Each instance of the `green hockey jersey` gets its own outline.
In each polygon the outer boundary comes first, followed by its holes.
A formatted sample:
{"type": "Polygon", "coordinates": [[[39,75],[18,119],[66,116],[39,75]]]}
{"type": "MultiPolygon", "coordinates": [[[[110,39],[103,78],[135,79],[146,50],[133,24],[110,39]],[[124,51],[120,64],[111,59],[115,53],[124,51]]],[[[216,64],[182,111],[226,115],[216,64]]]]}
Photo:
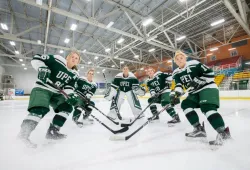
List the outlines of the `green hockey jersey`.
{"type": "MultiPolygon", "coordinates": [[[[78,75],[74,71],[67,68],[66,64],[66,60],[62,57],[58,55],[40,55],[38,54],[33,57],[31,63],[34,69],[38,70],[39,67],[43,67],[47,66],[51,71],[51,76],[50,74],[49,80],[53,82],[53,84],[54,84],[62,89],[74,91],[76,86],[76,82],[78,79],[78,75]]],[[[58,90],[57,90],[48,84],[50,83],[44,83],[38,79],[36,82],[35,87],[39,87],[53,92],[58,94],[58,90]]]]}
{"type": "Polygon", "coordinates": [[[129,72],[129,73],[128,77],[124,77],[123,73],[120,73],[116,75],[111,85],[113,87],[116,89],[119,89],[120,91],[127,92],[133,90],[133,89],[138,87],[139,86],[139,82],[137,78],[135,77],[133,73],[129,72]]]}
{"type": "Polygon", "coordinates": [[[165,88],[166,86],[167,88],[168,89],[163,92],[168,92],[172,91],[170,90],[172,78],[172,75],[169,73],[164,73],[160,71],[159,71],[154,74],[153,78],[147,80],[147,86],[149,89],[151,95],[152,95],[159,92],[161,90],[165,88]]]}
{"type": "Polygon", "coordinates": [[[201,88],[199,89],[195,89],[188,92],[191,93],[196,93],[202,90],[202,89],[211,88],[218,88],[214,81],[214,71],[205,65],[195,60],[192,60],[187,62],[184,68],[178,68],[174,70],[173,75],[173,80],[174,80],[176,85],[175,87],[175,91],[177,91],[181,93],[183,93],[183,85],[187,90],[189,87],[189,83],[191,83],[195,77],[198,77],[202,79],[206,80],[206,84],[201,88]]]}
{"type": "Polygon", "coordinates": [[[91,82],[86,79],[88,78],[83,77],[85,78],[79,78],[79,80],[77,82],[77,86],[76,91],[78,95],[87,96],[88,93],[91,97],[92,97],[96,91],[97,87],[97,84],[95,82],[91,82]]]}

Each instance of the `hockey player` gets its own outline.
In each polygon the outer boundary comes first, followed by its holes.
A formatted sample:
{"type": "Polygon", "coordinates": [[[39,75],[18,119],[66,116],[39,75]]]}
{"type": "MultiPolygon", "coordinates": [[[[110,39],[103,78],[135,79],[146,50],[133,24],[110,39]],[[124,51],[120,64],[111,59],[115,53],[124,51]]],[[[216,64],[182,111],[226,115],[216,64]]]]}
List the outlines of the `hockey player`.
{"type": "Polygon", "coordinates": [[[186,136],[190,138],[204,138],[207,136],[204,127],[200,124],[198,116],[194,108],[200,108],[201,110],[206,116],[209,122],[212,126],[218,133],[215,141],[209,141],[210,145],[222,145],[223,141],[227,140],[231,138],[228,126],[226,129],[222,116],[216,111],[219,107],[219,93],[218,88],[214,81],[214,72],[210,68],[203,64],[195,60],[187,61],[187,55],[180,51],[175,52],[174,62],[178,65],[179,68],[175,69],[173,73],[173,78],[176,85],[174,91],[170,96],[172,105],[176,104],[176,99],[180,97],[183,93],[183,85],[186,89],[190,88],[188,95],[186,99],[182,101],[181,106],[187,118],[190,123],[194,128],[193,132],[187,133],[186,132],[186,136]]]}
{"type": "MultiPolygon", "coordinates": [[[[133,73],[129,72],[129,69],[126,65],[123,69],[123,72],[116,75],[109,89],[105,95],[105,98],[110,101],[114,97],[116,103],[119,110],[126,94],[127,98],[127,99],[131,109],[135,117],[137,117],[141,111],[141,107],[140,102],[137,96],[137,95],[142,96],[146,95],[145,94],[145,90],[143,87],[139,86],[139,82],[137,78],[135,77],[133,73]]],[[[111,118],[115,120],[117,118],[117,114],[115,110],[115,106],[112,101],[110,111],[108,115],[111,118]]],[[[140,118],[144,117],[144,115],[141,115],[140,118]]]]}
{"type": "MultiPolygon", "coordinates": [[[[149,78],[147,81],[147,86],[149,89],[151,96],[148,100],[148,103],[154,103],[150,107],[151,112],[154,116],[157,112],[157,107],[155,103],[157,103],[161,104],[163,107],[170,103],[170,90],[172,78],[172,75],[169,73],[162,73],[161,71],[155,72],[154,68],[150,67],[147,69],[147,73],[149,77],[149,78]],[[166,88],[166,90],[162,92],[162,94],[158,96],[159,95],[155,96],[154,95],[164,88],[166,88]]],[[[171,126],[177,123],[180,123],[180,120],[178,114],[174,111],[176,110],[172,107],[165,111],[173,118],[171,121],[168,121],[168,124],[171,126]]],[[[159,120],[159,116],[158,116],[153,120],[159,120]]]]}
{"type": "Polygon", "coordinates": [[[91,105],[95,105],[96,104],[92,101],[90,101],[90,100],[96,91],[97,87],[97,85],[93,80],[94,73],[94,69],[90,69],[87,73],[87,78],[79,78],[77,82],[77,84],[76,93],[80,96],[84,96],[82,97],[87,98],[88,101],[79,100],[78,106],[79,104],[85,108],[83,110],[81,107],[77,106],[76,105],[75,110],[72,117],[74,122],[76,123],[78,127],[82,127],[85,124],[93,124],[93,119],[90,119],[89,116],[91,114],[92,110],[91,105]],[[83,119],[84,120],[78,121],[80,116],[83,111],[84,111],[83,115],[83,119]]]}
{"type": "Polygon", "coordinates": [[[21,129],[18,137],[27,145],[31,147],[36,147],[36,145],[31,142],[29,138],[31,133],[36,127],[40,121],[49,111],[49,106],[52,106],[56,114],[51,123],[46,135],[46,138],[51,139],[61,139],[67,136],[58,132],[66,120],[69,114],[73,111],[73,107],[70,105],[75,105],[77,102],[77,97],[74,92],[76,83],[78,76],[70,70],[74,68],[80,61],[80,54],[76,52],[72,52],[67,56],[66,60],[62,57],[58,55],[40,55],[38,54],[34,56],[31,62],[34,69],[38,71],[38,78],[36,82],[35,86],[32,90],[30,97],[28,109],[29,113],[23,121],[21,125],[21,129]],[[50,84],[50,82],[64,90],[68,95],[68,100],[54,88],[50,84]]]}

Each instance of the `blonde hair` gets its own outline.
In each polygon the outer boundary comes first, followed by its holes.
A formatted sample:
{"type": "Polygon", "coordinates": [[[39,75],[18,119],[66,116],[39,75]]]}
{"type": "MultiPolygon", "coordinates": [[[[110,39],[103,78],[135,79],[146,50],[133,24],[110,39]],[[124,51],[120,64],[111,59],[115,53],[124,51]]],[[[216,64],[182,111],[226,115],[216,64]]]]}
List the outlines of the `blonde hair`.
{"type": "Polygon", "coordinates": [[[181,50],[177,50],[175,53],[174,60],[175,63],[176,61],[176,57],[179,55],[181,55],[187,58],[187,55],[183,52],[181,50]]]}
{"type": "Polygon", "coordinates": [[[92,71],[93,72],[95,72],[94,68],[90,68],[87,72],[87,74],[92,71]]]}
{"type": "MultiPolygon", "coordinates": [[[[69,56],[70,58],[73,54],[77,54],[79,56],[79,60],[78,64],[79,64],[81,60],[81,56],[79,52],[75,50],[72,51],[67,55],[66,60],[69,56]]],[[[72,68],[72,70],[78,70],[77,64],[76,66],[75,64],[72,68]]]]}

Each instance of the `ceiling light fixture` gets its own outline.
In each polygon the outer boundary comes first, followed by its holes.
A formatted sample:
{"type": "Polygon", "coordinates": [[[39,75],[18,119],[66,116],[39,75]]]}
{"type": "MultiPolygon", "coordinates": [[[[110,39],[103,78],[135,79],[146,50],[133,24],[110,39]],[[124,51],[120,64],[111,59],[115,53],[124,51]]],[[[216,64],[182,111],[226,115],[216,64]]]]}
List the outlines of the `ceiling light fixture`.
{"type": "Polygon", "coordinates": [[[16,54],[20,54],[19,51],[15,51],[16,54]]]}
{"type": "Polygon", "coordinates": [[[81,52],[85,53],[86,51],[86,49],[85,49],[81,52]]]}
{"type": "Polygon", "coordinates": [[[72,24],[70,29],[73,31],[76,30],[77,26],[76,24],[72,24]]]}
{"type": "Polygon", "coordinates": [[[14,46],[16,45],[14,41],[10,41],[10,43],[13,47],[14,46]]]}
{"type": "Polygon", "coordinates": [[[25,70],[27,70],[26,66],[24,69],[25,70]]]}
{"type": "Polygon", "coordinates": [[[206,55],[209,56],[213,55],[214,54],[210,53],[208,54],[206,55]]]}
{"type": "Polygon", "coordinates": [[[63,53],[65,51],[61,50],[60,49],[60,53],[63,53]]]}
{"type": "Polygon", "coordinates": [[[120,61],[120,64],[124,64],[124,61],[120,61]]]}
{"type": "Polygon", "coordinates": [[[109,48],[105,49],[105,52],[110,52],[110,50],[112,49],[109,48]]]}
{"type": "Polygon", "coordinates": [[[103,69],[102,72],[105,72],[105,69],[103,69]]]}
{"type": "Polygon", "coordinates": [[[113,21],[109,22],[109,24],[105,27],[108,28],[109,28],[115,23],[113,21]]]}
{"type": "Polygon", "coordinates": [[[186,38],[186,36],[181,36],[175,39],[178,41],[182,40],[186,38]]]}
{"type": "Polygon", "coordinates": [[[210,51],[215,51],[219,49],[216,47],[212,48],[211,47],[210,51]]]}
{"type": "Polygon", "coordinates": [[[110,66],[113,68],[116,66],[114,65],[110,66]]]}
{"type": "Polygon", "coordinates": [[[96,55],[94,59],[96,60],[100,57],[97,56],[96,55]]]}
{"type": "Polygon", "coordinates": [[[227,50],[230,50],[228,51],[236,50],[236,48],[231,48],[227,50]]]}
{"type": "Polygon", "coordinates": [[[118,56],[114,56],[114,58],[118,58],[118,56]]]}
{"type": "Polygon", "coordinates": [[[116,42],[119,44],[121,44],[124,40],[125,39],[121,38],[116,42]]]}
{"type": "Polygon", "coordinates": [[[70,39],[66,38],[64,42],[67,43],[69,43],[70,39]]]}
{"type": "Polygon", "coordinates": [[[23,62],[23,59],[19,59],[20,62],[23,62]]]}
{"type": "Polygon", "coordinates": [[[91,64],[93,62],[89,61],[88,64],[91,64]]]}
{"type": "Polygon", "coordinates": [[[139,58],[139,55],[135,55],[134,58],[139,58]]]}
{"type": "Polygon", "coordinates": [[[152,52],[156,50],[153,48],[151,49],[149,49],[148,52],[152,52]]]}
{"type": "Polygon", "coordinates": [[[144,26],[146,26],[152,23],[153,21],[153,19],[151,18],[149,18],[145,20],[142,22],[143,27],[144,26]]]}
{"type": "Polygon", "coordinates": [[[226,21],[224,20],[226,19],[221,19],[219,20],[214,22],[209,25],[214,26],[215,26],[220,24],[226,21]]]}
{"type": "Polygon", "coordinates": [[[41,44],[41,40],[37,40],[37,43],[40,44],[41,44]]]}
{"type": "Polygon", "coordinates": [[[22,66],[25,66],[25,64],[22,64],[22,66]]]}
{"type": "Polygon", "coordinates": [[[8,26],[6,24],[2,23],[1,22],[1,26],[3,30],[8,30],[8,26]]]}

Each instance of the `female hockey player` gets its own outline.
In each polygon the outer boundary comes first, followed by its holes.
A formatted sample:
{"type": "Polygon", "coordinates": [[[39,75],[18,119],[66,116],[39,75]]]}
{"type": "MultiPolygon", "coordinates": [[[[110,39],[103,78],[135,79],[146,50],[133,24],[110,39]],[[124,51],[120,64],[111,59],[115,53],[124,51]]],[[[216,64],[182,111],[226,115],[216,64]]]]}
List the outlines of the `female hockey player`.
{"type": "Polygon", "coordinates": [[[87,98],[88,102],[86,102],[80,99],[78,105],[80,105],[84,107],[84,109],[78,106],[75,107],[75,110],[73,114],[73,121],[78,125],[76,126],[81,127],[85,124],[93,124],[93,119],[90,119],[89,116],[91,114],[92,110],[91,105],[95,105],[93,101],[90,101],[91,97],[93,96],[96,91],[97,87],[97,84],[93,81],[94,73],[94,69],[90,69],[87,73],[87,78],[79,78],[77,82],[77,84],[76,93],[80,96],[87,98]],[[79,121],[78,120],[80,116],[83,111],[85,112],[83,115],[83,120],[79,121]]]}
{"type": "MultiPolygon", "coordinates": [[[[123,69],[123,72],[116,75],[104,98],[110,101],[114,97],[116,103],[119,110],[126,94],[127,98],[127,99],[131,109],[135,117],[137,117],[141,111],[141,107],[140,102],[137,96],[137,95],[142,96],[146,95],[145,94],[145,90],[143,87],[139,86],[139,82],[137,78],[135,77],[133,73],[129,72],[129,69],[126,65],[123,69]]],[[[115,120],[118,116],[115,110],[115,106],[112,101],[110,111],[108,115],[111,118],[115,120]]],[[[140,118],[144,117],[144,115],[141,115],[140,118]]]]}
{"type": "MultiPolygon", "coordinates": [[[[155,72],[154,68],[150,67],[147,69],[147,73],[149,77],[149,78],[147,81],[147,86],[149,89],[151,96],[148,100],[148,103],[158,103],[162,105],[163,107],[170,103],[170,90],[172,78],[172,75],[169,73],[162,73],[161,71],[155,72]],[[162,94],[156,97],[154,97],[154,95],[164,88],[166,88],[162,94]]],[[[170,109],[166,110],[169,115],[173,118],[171,121],[168,121],[168,124],[171,126],[175,124],[180,122],[179,116],[178,115],[175,111],[174,108],[168,108],[170,109]]],[[[150,107],[151,112],[154,116],[157,112],[157,108],[156,104],[152,104],[150,107]]],[[[153,120],[159,120],[159,116],[158,116],[153,120]]]]}
{"type": "Polygon", "coordinates": [[[219,108],[219,93],[218,88],[214,81],[214,72],[209,68],[205,65],[195,60],[187,61],[187,55],[180,51],[175,52],[174,62],[178,65],[179,68],[175,69],[173,73],[173,78],[176,84],[174,91],[170,96],[172,105],[175,105],[177,100],[183,93],[183,85],[186,89],[190,88],[188,95],[186,99],[182,101],[181,106],[187,118],[190,123],[194,128],[193,132],[187,133],[186,132],[186,136],[190,138],[204,138],[207,136],[204,127],[200,124],[198,116],[194,108],[200,108],[202,112],[206,115],[207,119],[212,126],[218,133],[215,141],[209,141],[210,145],[222,145],[223,141],[227,140],[231,138],[229,128],[225,128],[225,125],[222,116],[218,113],[217,109],[219,108]]]}
{"type": "Polygon", "coordinates": [[[77,102],[77,98],[75,94],[74,95],[75,86],[78,76],[72,71],[80,62],[80,56],[78,52],[72,52],[67,56],[66,60],[62,57],[58,55],[35,55],[32,60],[31,63],[34,69],[38,71],[38,79],[36,82],[35,86],[32,90],[30,97],[28,109],[29,114],[23,121],[21,125],[21,129],[19,134],[19,138],[28,146],[33,147],[37,147],[29,139],[31,133],[36,127],[41,119],[50,111],[49,106],[52,106],[55,112],[57,113],[53,119],[47,132],[46,138],[51,139],[61,139],[67,136],[58,132],[66,120],[69,114],[73,111],[73,107],[70,105],[75,105],[77,102]],[[69,98],[65,101],[65,97],[56,90],[50,83],[50,82],[64,90],[68,94],[69,98]]]}

